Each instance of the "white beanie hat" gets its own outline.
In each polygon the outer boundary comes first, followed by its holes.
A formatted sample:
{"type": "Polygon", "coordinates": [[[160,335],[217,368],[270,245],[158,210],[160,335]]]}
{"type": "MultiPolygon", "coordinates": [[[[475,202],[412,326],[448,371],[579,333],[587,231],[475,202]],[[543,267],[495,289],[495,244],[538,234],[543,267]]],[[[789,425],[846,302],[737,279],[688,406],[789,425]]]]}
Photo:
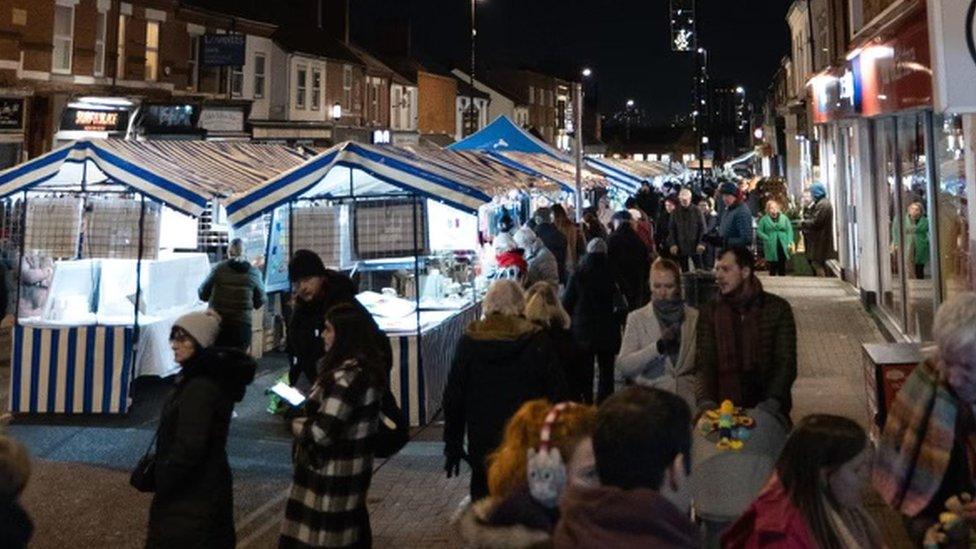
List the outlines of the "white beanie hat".
{"type": "Polygon", "coordinates": [[[217,337],[220,327],[221,319],[218,313],[211,309],[189,313],[179,317],[172,326],[181,328],[189,334],[203,348],[208,348],[213,345],[217,337]]]}
{"type": "Polygon", "coordinates": [[[510,234],[502,232],[496,236],[493,245],[494,249],[496,253],[501,253],[509,251],[517,247],[510,234]]]}
{"type": "Polygon", "coordinates": [[[513,238],[517,246],[523,249],[527,249],[536,241],[537,237],[536,233],[530,227],[522,227],[516,231],[513,238]]]}

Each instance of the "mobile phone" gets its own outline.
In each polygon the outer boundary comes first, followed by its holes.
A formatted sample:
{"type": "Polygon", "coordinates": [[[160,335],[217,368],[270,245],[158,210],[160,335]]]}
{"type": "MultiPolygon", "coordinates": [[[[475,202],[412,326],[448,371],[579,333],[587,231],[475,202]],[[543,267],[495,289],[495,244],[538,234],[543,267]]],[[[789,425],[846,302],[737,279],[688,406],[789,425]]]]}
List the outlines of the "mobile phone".
{"type": "Polygon", "coordinates": [[[277,384],[270,388],[270,391],[282,398],[292,406],[296,407],[302,405],[307,398],[297,389],[279,381],[277,384]]]}

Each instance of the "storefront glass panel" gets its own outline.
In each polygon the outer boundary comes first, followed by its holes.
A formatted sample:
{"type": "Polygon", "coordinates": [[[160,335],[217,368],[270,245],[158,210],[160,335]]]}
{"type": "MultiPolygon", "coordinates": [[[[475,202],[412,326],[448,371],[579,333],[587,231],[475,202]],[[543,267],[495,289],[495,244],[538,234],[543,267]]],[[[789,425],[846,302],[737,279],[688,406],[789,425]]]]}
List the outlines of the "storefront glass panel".
{"type": "Polygon", "coordinates": [[[881,305],[900,329],[904,328],[903,290],[902,283],[902,263],[900,250],[901,232],[900,195],[897,191],[897,181],[896,161],[897,157],[896,134],[894,130],[894,119],[887,118],[874,121],[873,125],[875,134],[877,187],[877,211],[880,258],[888,258],[881,262],[880,275],[881,305]]]}
{"type": "Polygon", "coordinates": [[[962,292],[973,289],[973,275],[974,261],[970,249],[969,205],[966,188],[973,185],[973,172],[974,159],[966,157],[967,146],[972,134],[973,116],[964,121],[964,116],[947,114],[936,118],[935,129],[936,142],[935,151],[938,160],[939,182],[937,198],[940,279],[944,301],[962,292]],[[967,172],[967,163],[970,167],[967,172]]]}
{"type": "Polygon", "coordinates": [[[898,116],[898,139],[900,170],[902,222],[902,261],[906,282],[907,324],[904,331],[907,335],[922,340],[930,339],[936,298],[931,259],[931,228],[928,216],[929,182],[927,161],[925,153],[926,116],[923,112],[898,116]]]}

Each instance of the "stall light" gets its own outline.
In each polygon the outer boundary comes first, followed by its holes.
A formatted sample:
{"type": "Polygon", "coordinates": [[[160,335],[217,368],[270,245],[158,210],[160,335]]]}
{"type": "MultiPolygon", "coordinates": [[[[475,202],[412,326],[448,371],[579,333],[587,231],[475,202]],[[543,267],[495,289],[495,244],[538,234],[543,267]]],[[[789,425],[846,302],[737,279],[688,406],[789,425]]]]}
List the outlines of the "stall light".
{"type": "Polygon", "coordinates": [[[872,46],[864,48],[861,52],[862,58],[867,61],[872,61],[883,58],[890,58],[894,56],[894,48],[887,46],[872,46]]]}
{"type": "Polygon", "coordinates": [[[846,60],[850,61],[852,60],[861,54],[863,50],[860,47],[853,50],[846,55],[846,60]]]}
{"type": "Polygon", "coordinates": [[[84,103],[90,105],[98,105],[118,107],[131,107],[135,105],[134,102],[128,99],[119,97],[108,97],[85,96],[77,98],[77,102],[84,103]]]}

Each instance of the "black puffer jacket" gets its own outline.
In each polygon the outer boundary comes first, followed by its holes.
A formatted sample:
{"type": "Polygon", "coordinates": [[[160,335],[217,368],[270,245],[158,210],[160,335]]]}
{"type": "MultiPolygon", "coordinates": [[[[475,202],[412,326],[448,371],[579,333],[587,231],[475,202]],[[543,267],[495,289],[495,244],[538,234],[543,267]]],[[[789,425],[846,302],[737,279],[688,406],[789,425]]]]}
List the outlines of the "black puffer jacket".
{"type": "Polygon", "coordinates": [[[229,427],[234,404],[242,399],[255,374],[256,362],[240,350],[208,349],[201,352],[182,366],[182,375],[173,394],[164,406],[160,420],[156,451],[156,489],[150,509],[147,548],[212,548],[235,547],[235,534],[233,515],[232,477],[226,451],[229,427]]]}
{"type": "Polygon", "coordinates": [[[560,283],[565,283],[567,274],[566,265],[567,250],[568,242],[565,236],[553,223],[548,222],[537,224],[533,230],[539,238],[552,253],[555,256],[559,271],[559,279],[560,283]]]}
{"type": "Polygon", "coordinates": [[[559,365],[549,337],[536,326],[522,318],[495,314],[472,323],[461,338],[456,350],[444,395],[445,428],[444,435],[446,446],[445,453],[463,448],[464,437],[467,431],[468,452],[474,462],[483,463],[486,456],[500,444],[505,423],[525,401],[540,398],[548,398],[553,402],[561,402],[568,393],[567,382],[559,365]]]}
{"type": "Polygon", "coordinates": [[[313,383],[317,375],[317,365],[324,353],[323,343],[321,337],[325,313],[331,308],[341,304],[348,304],[358,309],[369,318],[374,329],[373,340],[388,374],[392,364],[392,352],[388,337],[378,326],[363,305],[355,298],[356,289],[351,279],[335,271],[327,271],[322,294],[311,302],[298,302],[290,320],[287,337],[286,348],[291,360],[290,380],[293,385],[304,372],[313,383]]]}
{"type": "Polygon", "coordinates": [[[649,299],[648,281],[650,266],[648,254],[650,252],[630,225],[625,223],[618,228],[610,237],[608,241],[608,255],[610,272],[627,300],[629,310],[632,311],[644,305],[649,299]]]}
{"type": "Polygon", "coordinates": [[[614,280],[609,268],[607,254],[598,253],[585,255],[579,268],[571,277],[563,298],[563,306],[572,316],[572,331],[580,347],[596,353],[618,353],[621,343],[621,335],[619,321],[613,314],[613,304],[614,280]]]}

